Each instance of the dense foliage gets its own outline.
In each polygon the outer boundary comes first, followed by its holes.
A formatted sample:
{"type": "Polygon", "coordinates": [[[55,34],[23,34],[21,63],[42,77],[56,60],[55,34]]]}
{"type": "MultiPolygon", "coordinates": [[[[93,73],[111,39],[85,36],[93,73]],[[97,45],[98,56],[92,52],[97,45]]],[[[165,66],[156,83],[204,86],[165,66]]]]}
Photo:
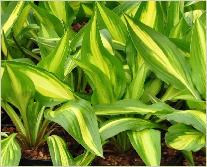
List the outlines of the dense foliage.
{"type": "Polygon", "coordinates": [[[8,135],[2,134],[1,149],[1,166],[18,165],[21,157],[21,149],[29,148],[35,149],[47,141],[53,165],[89,165],[96,156],[104,157],[103,152],[103,145],[114,140],[118,148],[124,152],[133,147],[145,164],[156,166],[160,165],[161,157],[161,141],[165,142],[168,147],[180,150],[192,165],[192,152],[196,152],[205,146],[206,130],[206,41],[206,1],[200,1],[166,1],[98,2],[52,2],[28,2],[24,1],[12,2],[6,1],[1,3],[1,50],[2,54],[1,69],[1,106],[11,119],[18,132],[8,135]],[[54,123],[59,124],[80,144],[84,147],[85,152],[77,157],[71,156],[63,137],[55,135],[50,135],[54,123]],[[161,133],[166,137],[162,141],[161,133]]]}

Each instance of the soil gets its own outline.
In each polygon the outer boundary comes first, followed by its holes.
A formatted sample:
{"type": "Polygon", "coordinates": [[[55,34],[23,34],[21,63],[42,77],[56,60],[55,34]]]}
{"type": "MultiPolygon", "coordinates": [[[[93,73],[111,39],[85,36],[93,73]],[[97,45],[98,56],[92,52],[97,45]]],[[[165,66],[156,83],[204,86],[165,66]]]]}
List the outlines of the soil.
{"type": "MultiPolygon", "coordinates": [[[[145,165],[142,161],[138,155],[135,150],[131,149],[131,150],[124,153],[122,153],[118,152],[116,148],[110,142],[103,146],[104,151],[104,155],[105,159],[98,157],[96,157],[93,161],[91,165],[96,166],[145,166],[145,165]]],[[[47,144],[45,142],[43,145],[35,150],[23,150],[22,153],[22,159],[20,163],[20,165],[24,166],[25,165],[35,165],[44,166],[51,165],[51,161],[47,144]],[[26,164],[25,161],[29,161],[26,164]]],[[[161,166],[189,166],[188,162],[185,160],[181,153],[173,149],[169,148],[163,143],[162,146],[161,166]]],[[[68,146],[68,148],[71,154],[75,157],[83,153],[84,150],[82,146],[75,141],[65,130],[58,125],[55,125],[55,130],[51,133],[60,136],[65,140],[68,146]]],[[[194,153],[193,153],[196,167],[197,166],[205,166],[206,164],[206,156],[205,149],[203,149],[198,152],[194,153]]],[[[2,127],[2,131],[6,131],[12,133],[16,131],[15,127],[10,126],[12,127],[2,127]]]]}
{"type": "MultiPolygon", "coordinates": [[[[98,157],[93,161],[92,165],[100,166],[104,165],[102,166],[145,166],[145,165],[138,155],[135,150],[131,149],[131,150],[124,153],[118,153],[116,149],[113,147],[114,146],[109,144],[104,147],[104,155],[105,159],[98,157]]],[[[182,163],[184,159],[182,155],[178,152],[175,150],[169,148],[164,145],[163,144],[162,151],[161,166],[173,166],[182,165],[182,163]]]]}
{"type": "Polygon", "coordinates": [[[72,24],[72,29],[76,32],[78,32],[87,22],[88,21],[83,21],[81,22],[72,24]]]}

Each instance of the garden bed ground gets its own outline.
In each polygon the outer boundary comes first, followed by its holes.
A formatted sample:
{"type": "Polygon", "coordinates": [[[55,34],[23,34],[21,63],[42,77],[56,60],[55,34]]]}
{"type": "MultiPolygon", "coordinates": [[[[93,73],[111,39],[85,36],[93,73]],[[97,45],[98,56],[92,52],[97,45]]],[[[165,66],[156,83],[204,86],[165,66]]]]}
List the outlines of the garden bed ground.
{"type": "MultiPolygon", "coordinates": [[[[105,159],[98,157],[95,158],[92,163],[93,166],[145,166],[144,164],[137,154],[135,150],[132,149],[124,153],[122,153],[118,152],[116,148],[110,143],[109,143],[104,146],[104,155],[105,159]]],[[[23,150],[22,155],[23,155],[21,160],[20,165],[25,166],[48,166],[52,165],[52,163],[50,159],[49,151],[46,143],[40,147],[36,150],[23,150]]],[[[163,142],[162,145],[162,153],[161,166],[188,166],[188,164],[181,153],[173,149],[166,147],[163,142]]],[[[56,126],[54,131],[51,133],[61,136],[66,142],[71,153],[74,157],[83,153],[83,147],[76,142],[64,129],[59,126],[56,126]]],[[[194,156],[195,164],[197,166],[206,166],[206,157],[205,150],[201,150],[193,154],[195,155],[194,156]]],[[[16,131],[16,130],[12,124],[8,124],[7,126],[3,125],[1,130],[4,132],[10,132],[12,133],[16,131]]]]}

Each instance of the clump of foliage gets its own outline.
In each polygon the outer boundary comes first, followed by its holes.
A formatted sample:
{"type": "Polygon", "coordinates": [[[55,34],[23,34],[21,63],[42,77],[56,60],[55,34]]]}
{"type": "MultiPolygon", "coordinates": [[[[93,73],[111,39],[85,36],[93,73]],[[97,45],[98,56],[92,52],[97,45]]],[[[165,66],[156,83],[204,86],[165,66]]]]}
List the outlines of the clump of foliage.
{"type": "Polygon", "coordinates": [[[8,136],[4,135],[1,144],[1,165],[18,165],[21,157],[21,149],[28,148],[35,149],[47,141],[53,165],[89,165],[96,156],[103,157],[103,144],[113,141],[120,151],[125,151],[133,147],[146,165],[159,166],[161,158],[161,133],[165,134],[165,142],[168,147],[180,150],[192,166],[193,162],[192,153],[201,149],[205,146],[206,130],[206,79],[206,10],[206,2],[202,1],[188,2],[180,1],[110,2],[34,2],[21,1],[17,2],[5,2],[1,2],[2,24],[1,49],[2,53],[1,70],[2,95],[1,102],[3,108],[16,126],[17,132],[8,136]],[[73,157],[68,149],[64,139],[56,135],[50,135],[52,122],[60,125],[79,143],[84,147],[85,152],[77,157],[73,157]],[[73,25],[84,20],[84,25],[79,32],[73,31],[73,25]]]}

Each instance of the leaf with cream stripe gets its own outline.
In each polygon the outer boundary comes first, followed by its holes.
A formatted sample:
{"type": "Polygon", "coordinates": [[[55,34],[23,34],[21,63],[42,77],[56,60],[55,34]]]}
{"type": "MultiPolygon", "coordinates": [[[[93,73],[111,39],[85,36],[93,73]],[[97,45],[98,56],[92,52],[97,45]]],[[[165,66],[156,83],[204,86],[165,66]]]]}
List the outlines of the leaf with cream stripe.
{"type": "Polygon", "coordinates": [[[49,151],[51,156],[52,162],[54,166],[70,166],[74,165],[74,161],[72,156],[68,150],[67,146],[63,139],[60,137],[56,135],[52,135],[47,138],[47,142],[49,147],[49,151]]]}
{"type": "Polygon", "coordinates": [[[11,13],[7,19],[5,23],[3,23],[2,28],[2,32],[3,30],[5,34],[8,35],[9,30],[10,30],[20,14],[22,10],[25,3],[23,0],[22,0],[18,2],[16,2],[18,3],[14,2],[11,3],[16,3],[16,6],[14,8],[11,13]]]}
{"type": "Polygon", "coordinates": [[[46,105],[56,104],[58,103],[72,99],[74,99],[74,96],[69,87],[58,79],[52,74],[41,68],[39,68],[35,66],[26,64],[27,63],[23,63],[11,61],[7,61],[2,63],[2,64],[4,68],[5,63],[12,69],[17,73],[18,72],[22,73],[20,74],[22,75],[26,75],[33,83],[38,94],[35,96],[40,99],[41,99],[41,103],[43,103],[46,105]]]}
{"type": "Polygon", "coordinates": [[[104,141],[120,133],[121,132],[129,130],[139,131],[148,128],[158,128],[159,126],[159,125],[143,119],[137,118],[132,118],[128,117],[130,118],[120,118],[112,119],[106,122],[100,127],[99,132],[101,136],[102,140],[103,141],[104,141]]]}
{"type": "Polygon", "coordinates": [[[54,50],[47,56],[42,58],[42,59],[38,65],[38,66],[42,67],[48,71],[54,73],[61,78],[65,77],[64,76],[64,72],[65,62],[69,52],[69,41],[71,33],[71,31],[69,28],[65,33],[61,39],[58,43],[54,50]]]}
{"type": "MultiPolygon", "coordinates": [[[[106,97],[111,97],[108,99],[110,103],[111,102],[122,97],[126,86],[126,81],[122,64],[118,58],[110,54],[104,47],[101,41],[100,32],[99,34],[97,23],[97,13],[96,11],[92,19],[88,24],[84,32],[81,51],[81,59],[77,63],[85,72],[86,70],[86,74],[89,75],[90,81],[90,86],[91,84],[94,91],[92,98],[93,99],[97,99],[98,103],[105,103],[105,101],[98,101],[99,99],[103,99],[103,97],[99,97],[99,96],[103,96],[102,93],[107,94],[106,97]],[[93,72],[99,73],[100,74],[95,76],[97,77],[93,77],[93,72]],[[98,82],[102,82],[102,78],[104,80],[105,84],[103,87],[101,83],[98,82]],[[106,88],[107,86],[110,91],[106,92],[106,88]],[[99,87],[99,89],[95,88],[99,87]]],[[[95,102],[92,100],[93,105],[95,102]]]]}
{"type": "Polygon", "coordinates": [[[141,131],[134,131],[128,132],[128,135],[131,143],[134,148],[144,162],[147,166],[158,166],[160,165],[161,155],[161,135],[160,131],[152,129],[145,129],[141,131]]]}
{"type": "Polygon", "coordinates": [[[167,129],[169,130],[168,131],[165,136],[165,140],[168,145],[173,148],[179,150],[193,151],[197,151],[201,149],[201,148],[205,146],[205,135],[200,132],[196,130],[190,126],[182,124],[176,124],[167,129]]]}
{"type": "MultiPolygon", "coordinates": [[[[206,33],[205,22],[201,22],[203,21],[201,19],[197,19],[195,22],[195,25],[193,26],[191,42],[190,51],[190,62],[192,69],[192,79],[196,87],[204,99],[205,98],[206,98],[206,56],[206,33]]],[[[204,13],[205,15],[207,14],[205,13],[204,13]]],[[[200,16],[203,17],[205,16],[200,16]]],[[[206,19],[205,20],[206,22],[206,19]]]]}
{"type": "Polygon", "coordinates": [[[96,115],[111,115],[130,114],[138,114],[142,115],[147,114],[157,114],[157,112],[165,111],[165,113],[171,113],[175,111],[177,111],[164,103],[156,103],[151,105],[147,105],[142,102],[138,100],[132,99],[124,99],[111,104],[103,104],[95,105],[94,107],[96,115]]]}
{"type": "Polygon", "coordinates": [[[74,100],[66,103],[60,107],[55,110],[50,110],[46,111],[45,116],[45,118],[49,120],[57,123],[63,127],[72,137],[84,147],[88,150],[99,156],[103,156],[103,152],[101,143],[101,139],[98,130],[98,126],[96,117],[94,112],[91,106],[87,101],[83,100],[74,100]]]}
{"type": "Polygon", "coordinates": [[[119,45],[124,45],[126,44],[127,30],[125,25],[122,21],[121,18],[109,9],[97,2],[96,4],[97,10],[99,13],[99,15],[104,26],[107,27],[107,28],[111,35],[113,39],[114,40],[119,43],[121,44],[119,45]]]}
{"type": "Polygon", "coordinates": [[[172,84],[176,87],[182,90],[182,89],[187,88],[190,93],[197,99],[200,99],[199,95],[193,86],[190,76],[190,73],[188,65],[184,58],[185,57],[184,53],[177,48],[170,40],[163,35],[155,31],[149,27],[145,25],[140,22],[135,23],[130,17],[126,16],[126,18],[128,25],[128,29],[132,40],[135,46],[140,53],[140,54],[148,65],[151,70],[156,73],[159,78],[164,81],[172,84]]]}
{"type": "Polygon", "coordinates": [[[18,166],[20,161],[21,155],[21,149],[16,139],[16,135],[18,134],[14,133],[12,134],[8,137],[4,139],[2,139],[0,143],[1,143],[1,160],[0,165],[3,166],[18,166]]]}
{"type": "Polygon", "coordinates": [[[187,110],[183,111],[177,111],[170,114],[168,114],[161,116],[160,117],[164,119],[171,120],[172,120],[179,123],[183,123],[188,125],[192,125],[194,128],[198,130],[204,134],[206,133],[206,114],[204,112],[196,110],[187,110]]]}

